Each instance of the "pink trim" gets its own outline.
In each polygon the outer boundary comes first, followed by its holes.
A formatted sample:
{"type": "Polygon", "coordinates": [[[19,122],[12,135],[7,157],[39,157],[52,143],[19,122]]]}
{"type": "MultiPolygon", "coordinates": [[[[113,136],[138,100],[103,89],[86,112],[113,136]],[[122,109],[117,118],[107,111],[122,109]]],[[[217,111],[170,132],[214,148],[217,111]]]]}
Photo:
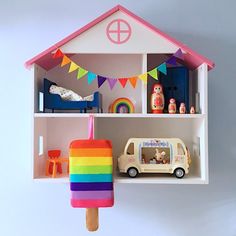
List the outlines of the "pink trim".
{"type": "Polygon", "coordinates": [[[191,57],[191,63],[186,63],[191,65],[192,68],[196,67],[205,62],[208,66],[209,70],[213,68],[214,66],[214,62],[199,54],[186,46],[175,39],[169,36],[151,24],[147,22],[141,18],[120,5],[118,5],[113,8],[107,12],[97,18],[88,24],[81,28],[49,48],[31,59],[26,62],[25,65],[28,68],[32,66],[32,64],[33,64],[44,57],[48,54],[50,54],[55,50],[81,34],[87,30],[91,28],[119,10],[138,21],[140,23],[141,23],[148,28],[152,30],[174,44],[182,50],[186,52],[188,56],[186,58],[190,59],[191,57]]]}

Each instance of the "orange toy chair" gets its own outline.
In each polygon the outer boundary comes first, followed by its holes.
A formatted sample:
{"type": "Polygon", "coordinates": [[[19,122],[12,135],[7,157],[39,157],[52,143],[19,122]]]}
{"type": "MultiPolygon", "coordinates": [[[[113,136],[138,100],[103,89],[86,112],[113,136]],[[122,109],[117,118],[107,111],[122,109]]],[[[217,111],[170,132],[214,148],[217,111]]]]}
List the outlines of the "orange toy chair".
{"type": "Polygon", "coordinates": [[[52,175],[52,178],[55,178],[57,173],[62,174],[62,163],[66,162],[67,164],[67,171],[69,174],[69,162],[68,158],[66,158],[60,157],[61,153],[61,150],[48,150],[48,157],[49,157],[46,162],[46,176],[52,175]]]}

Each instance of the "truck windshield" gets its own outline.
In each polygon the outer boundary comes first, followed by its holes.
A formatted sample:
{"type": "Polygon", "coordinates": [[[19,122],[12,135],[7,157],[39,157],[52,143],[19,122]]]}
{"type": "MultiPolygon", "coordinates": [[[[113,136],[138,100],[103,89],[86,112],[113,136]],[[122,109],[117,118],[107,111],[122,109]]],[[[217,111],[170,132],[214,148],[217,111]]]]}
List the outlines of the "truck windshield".
{"type": "Polygon", "coordinates": [[[127,154],[130,155],[134,155],[134,143],[130,143],[127,149],[127,154]]]}
{"type": "Polygon", "coordinates": [[[185,151],[182,144],[178,143],[177,146],[178,155],[185,155],[185,151]]]}

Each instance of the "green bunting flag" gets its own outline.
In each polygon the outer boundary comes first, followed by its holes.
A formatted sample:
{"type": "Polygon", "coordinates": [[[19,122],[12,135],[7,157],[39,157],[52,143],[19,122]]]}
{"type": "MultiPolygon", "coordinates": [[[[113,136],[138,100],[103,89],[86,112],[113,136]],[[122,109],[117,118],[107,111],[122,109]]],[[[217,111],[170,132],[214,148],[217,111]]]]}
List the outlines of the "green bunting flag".
{"type": "Polygon", "coordinates": [[[79,67],[77,77],[77,79],[79,79],[86,75],[86,74],[89,72],[81,67],[79,67]]]}
{"type": "Polygon", "coordinates": [[[155,68],[147,73],[153,78],[157,80],[158,80],[158,77],[157,68],[155,68]]]}

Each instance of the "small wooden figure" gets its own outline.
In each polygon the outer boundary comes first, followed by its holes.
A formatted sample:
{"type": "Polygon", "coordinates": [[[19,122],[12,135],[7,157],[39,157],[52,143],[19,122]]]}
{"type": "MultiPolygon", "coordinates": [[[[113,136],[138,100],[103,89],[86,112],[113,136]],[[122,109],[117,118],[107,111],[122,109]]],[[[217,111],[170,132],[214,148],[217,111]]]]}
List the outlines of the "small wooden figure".
{"type": "Polygon", "coordinates": [[[194,106],[191,106],[190,110],[190,114],[195,114],[195,110],[194,106]]]}
{"type": "Polygon", "coordinates": [[[161,84],[154,84],[153,87],[153,89],[151,97],[151,107],[152,113],[163,113],[164,105],[164,99],[163,88],[161,84]]]}
{"type": "Polygon", "coordinates": [[[179,109],[179,113],[181,114],[185,114],[186,112],[186,110],[185,103],[181,103],[179,109]]]}
{"type": "Polygon", "coordinates": [[[174,98],[171,98],[169,102],[168,109],[169,114],[175,114],[176,112],[176,102],[174,98]]]}

